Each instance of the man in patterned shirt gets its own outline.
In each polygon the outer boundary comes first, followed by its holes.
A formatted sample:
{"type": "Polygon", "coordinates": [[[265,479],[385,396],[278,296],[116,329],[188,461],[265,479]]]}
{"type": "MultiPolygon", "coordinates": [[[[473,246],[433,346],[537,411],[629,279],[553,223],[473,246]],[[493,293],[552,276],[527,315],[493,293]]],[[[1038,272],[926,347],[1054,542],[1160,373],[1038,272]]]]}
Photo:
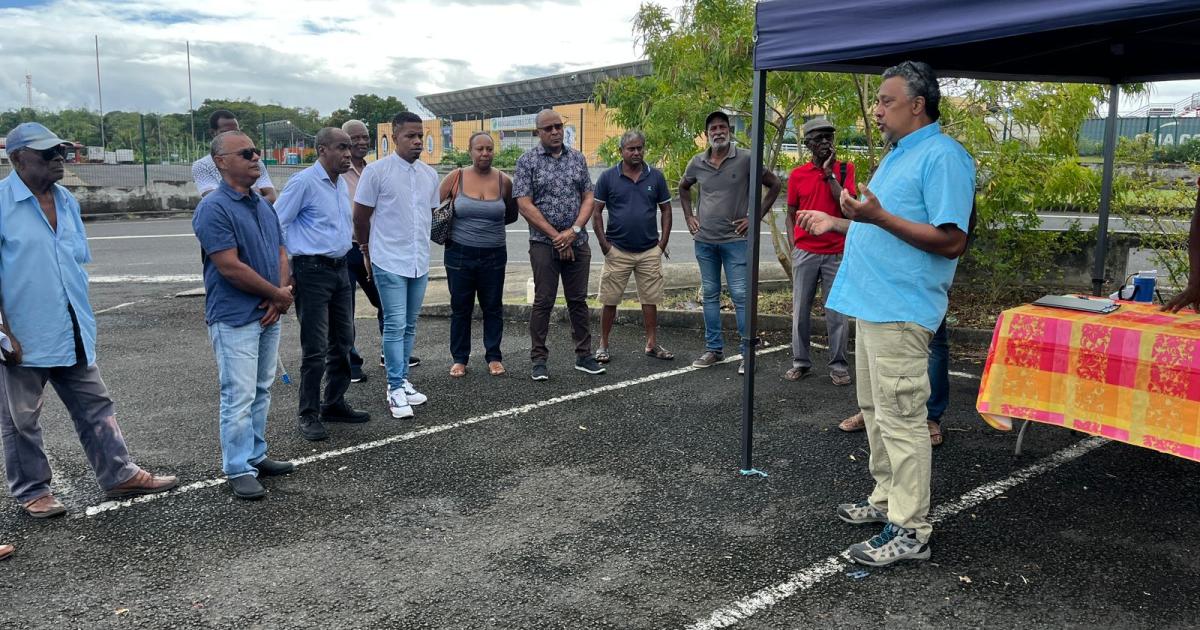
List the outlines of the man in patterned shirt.
{"type": "Polygon", "coordinates": [[[540,111],[535,122],[540,143],[519,158],[513,179],[513,196],[517,197],[520,212],[530,226],[530,259],[535,283],[535,297],[530,320],[532,379],[540,381],[548,380],[548,349],[546,345],[551,310],[557,298],[559,280],[561,276],[571,324],[576,356],[575,369],[594,375],[606,372],[592,355],[587,296],[590,255],[585,228],[591,216],[593,204],[593,187],[583,154],[564,145],[564,122],[557,112],[548,109],[540,111]]]}

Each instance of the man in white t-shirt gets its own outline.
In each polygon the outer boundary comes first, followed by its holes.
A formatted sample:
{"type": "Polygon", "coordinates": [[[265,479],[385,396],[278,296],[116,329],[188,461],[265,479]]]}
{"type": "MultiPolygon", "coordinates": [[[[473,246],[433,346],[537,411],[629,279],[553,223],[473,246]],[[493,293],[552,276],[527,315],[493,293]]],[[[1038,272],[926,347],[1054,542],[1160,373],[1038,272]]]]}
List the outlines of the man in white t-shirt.
{"type": "Polygon", "coordinates": [[[410,112],[401,112],[392,119],[394,153],[365,166],[359,179],[354,199],[354,219],[355,235],[379,294],[384,313],[383,342],[388,384],[387,395],[389,408],[394,418],[408,418],[414,415],[412,406],[424,403],[427,399],[407,380],[417,321],[428,281],[432,209],[439,205],[439,179],[435,170],[419,160],[423,146],[423,126],[420,117],[410,112]]]}
{"type": "MultiPolygon", "coordinates": [[[[211,156],[206,153],[203,157],[195,161],[192,166],[192,176],[198,191],[202,197],[212,191],[217,189],[223,179],[211,156]]],[[[221,133],[228,131],[239,131],[240,127],[235,115],[228,110],[220,109],[212,113],[209,119],[210,135],[214,138],[221,133]]],[[[261,169],[261,175],[252,187],[273,205],[277,197],[277,193],[265,167],[261,169]]]]}

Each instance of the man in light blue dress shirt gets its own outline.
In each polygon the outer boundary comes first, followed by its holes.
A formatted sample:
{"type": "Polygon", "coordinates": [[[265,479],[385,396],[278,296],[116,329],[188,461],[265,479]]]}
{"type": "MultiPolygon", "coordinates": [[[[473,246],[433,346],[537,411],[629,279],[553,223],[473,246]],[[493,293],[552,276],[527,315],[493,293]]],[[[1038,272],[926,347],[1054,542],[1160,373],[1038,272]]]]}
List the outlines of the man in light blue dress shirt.
{"type": "MultiPolygon", "coordinates": [[[[843,191],[841,211],[850,220],[843,263],[828,297],[827,307],[856,318],[857,393],[870,443],[870,469],[876,485],[867,500],[839,505],[838,516],[847,523],[886,523],[881,534],[849,548],[850,559],[862,564],[879,567],[900,560],[929,559],[931,456],[926,404],[931,392],[928,371],[930,340],[944,318],[958,258],[965,249],[975,187],[975,162],[960,144],[942,132],[938,122],[940,94],[935,73],[926,63],[904,62],[884,72],[874,114],[882,135],[892,146],[858,201],[843,191]]],[[[803,212],[799,224],[810,233],[836,228],[846,220],[803,212]]]]}
{"type": "Polygon", "coordinates": [[[353,342],[353,288],[346,267],[346,255],[352,245],[352,212],[346,181],[339,176],[350,170],[350,137],[340,129],[328,127],[320,130],[316,136],[317,162],[291,178],[275,204],[287,250],[292,254],[291,267],[294,279],[296,313],[300,323],[302,353],[298,421],[299,433],[309,441],[323,440],[328,436],[325,422],[367,422],[370,414],[352,409],[343,398],[350,382],[350,349],[353,342]],[[321,393],[322,379],[327,379],[323,400],[321,393]]]}
{"type": "Polygon", "coordinates": [[[66,142],[38,123],[23,123],[7,135],[7,148],[14,170],[0,182],[0,332],[3,362],[0,366],[0,432],[3,438],[9,492],[32,517],[44,518],[65,514],[65,506],[50,492],[51,470],[43,446],[39,419],[46,382],[52,383],[67,409],[98,482],[110,499],[166,491],[178,484],[175,476],[155,477],[134,464],[115,418],[114,404],[96,366],[96,322],[88,297],[88,276],[83,265],[92,262],[78,202],[67,189],[57,184],[65,173],[66,142]]]}

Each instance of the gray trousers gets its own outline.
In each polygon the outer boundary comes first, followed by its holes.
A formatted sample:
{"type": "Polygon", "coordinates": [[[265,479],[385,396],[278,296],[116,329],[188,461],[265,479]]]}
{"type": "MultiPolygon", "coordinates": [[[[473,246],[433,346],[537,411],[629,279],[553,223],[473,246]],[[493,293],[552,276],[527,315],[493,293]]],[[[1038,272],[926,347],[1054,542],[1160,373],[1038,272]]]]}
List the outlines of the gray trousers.
{"type": "Polygon", "coordinates": [[[51,469],[43,447],[41,428],[38,421],[42,409],[44,388],[48,380],[66,407],[73,422],[81,444],[101,488],[107,491],[132,478],[140,469],[132,461],[114,414],[114,405],[96,365],[46,368],[11,366],[0,363],[0,426],[0,436],[3,440],[6,472],[10,495],[19,502],[25,503],[50,493],[51,469]]]}
{"type": "MultiPolygon", "coordinates": [[[[822,288],[822,303],[832,286],[842,258],[842,254],[814,254],[795,247],[791,254],[793,278],[793,310],[792,333],[793,367],[799,368],[812,367],[810,352],[810,328],[811,312],[818,285],[822,288]]],[[[830,351],[829,369],[833,372],[848,373],[847,350],[849,329],[845,315],[826,308],[825,315],[830,351]]]]}

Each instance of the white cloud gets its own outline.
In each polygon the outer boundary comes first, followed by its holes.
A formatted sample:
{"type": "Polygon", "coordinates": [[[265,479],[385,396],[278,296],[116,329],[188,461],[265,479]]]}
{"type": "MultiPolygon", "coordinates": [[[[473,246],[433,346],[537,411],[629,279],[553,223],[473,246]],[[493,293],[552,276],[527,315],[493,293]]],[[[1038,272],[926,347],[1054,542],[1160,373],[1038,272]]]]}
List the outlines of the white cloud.
{"type": "Polygon", "coordinates": [[[99,36],[104,109],[156,112],[186,111],[188,107],[186,41],[190,41],[194,101],[197,105],[206,98],[241,98],[316,108],[324,114],[346,105],[353,94],[368,92],[399,97],[415,108],[417,95],[636,60],[630,23],[642,0],[444,0],[331,2],[312,0],[209,0],[199,3],[170,0],[139,0],[117,3],[76,0],[50,0],[25,8],[0,9],[0,21],[8,32],[44,32],[46,24],[70,24],[66,34],[22,44],[6,43],[0,68],[0,111],[25,105],[24,74],[32,72],[36,108],[97,107],[93,33],[99,36]]]}

